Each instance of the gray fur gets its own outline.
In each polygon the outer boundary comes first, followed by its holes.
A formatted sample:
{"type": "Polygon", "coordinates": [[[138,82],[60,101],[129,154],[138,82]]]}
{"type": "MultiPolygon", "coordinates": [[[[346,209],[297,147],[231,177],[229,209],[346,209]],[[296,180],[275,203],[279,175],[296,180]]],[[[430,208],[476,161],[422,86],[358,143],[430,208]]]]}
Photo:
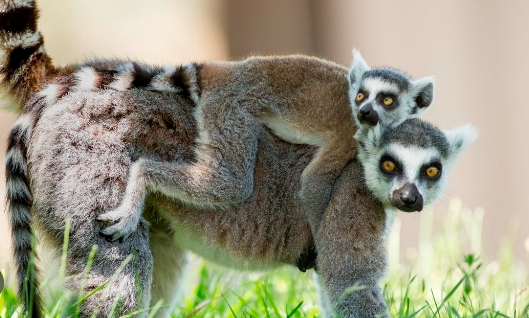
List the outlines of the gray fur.
{"type": "Polygon", "coordinates": [[[412,118],[404,122],[396,130],[393,126],[384,130],[380,139],[380,146],[382,147],[392,143],[397,143],[406,146],[414,146],[427,149],[428,148],[436,148],[442,156],[446,158],[449,153],[449,143],[444,133],[432,124],[416,118],[412,118]]]}
{"type": "MultiPolygon", "coordinates": [[[[354,126],[342,125],[351,115],[346,93],[347,82],[344,69],[334,64],[318,59],[299,56],[284,57],[255,57],[239,62],[211,62],[198,65],[190,64],[185,67],[183,90],[182,94],[187,94],[196,106],[193,114],[198,126],[197,146],[194,150],[196,161],[191,164],[168,162],[158,162],[149,158],[139,158],[132,167],[125,197],[120,207],[100,216],[98,220],[117,222],[102,231],[113,239],[125,238],[134,230],[142,212],[147,191],[157,191],[189,204],[201,206],[227,206],[244,201],[251,195],[254,186],[253,169],[257,146],[257,132],[263,124],[279,137],[289,142],[310,144],[320,147],[314,159],[304,172],[299,196],[314,232],[318,232],[317,227],[330,193],[333,179],[337,176],[347,161],[354,157],[354,126]]],[[[163,91],[168,88],[154,81],[146,81],[143,86],[150,90],[163,91]]],[[[119,72],[116,78],[124,76],[119,72]]],[[[152,80],[159,77],[154,74],[152,80]]]]}
{"type": "Polygon", "coordinates": [[[398,87],[399,90],[404,91],[409,91],[411,84],[410,76],[400,71],[394,69],[382,67],[366,71],[363,75],[362,79],[377,79],[394,84],[398,87]]]}
{"type": "Polygon", "coordinates": [[[155,303],[160,299],[174,300],[174,289],[163,287],[150,292],[150,285],[159,286],[172,279],[176,285],[181,279],[186,250],[190,250],[210,260],[235,268],[256,269],[275,267],[281,264],[299,265],[299,260],[314,243],[319,252],[316,260],[322,291],[330,301],[329,313],[346,310],[346,318],[385,312],[384,300],[377,283],[385,271],[385,235],[390,220],[379,202],[364,185],[362,168],[358,162],[351,161],[337,179],[319,234],[314,239],[297,197],[302,172],[310,162],[315,150],[313,146],[289,144],[275,137],[263,126],[258,131],[259,140],[254,169],[255,186],[249,200],[222,209],[189,205],[156,193],[147,193],[144,216],[150,227],[141,219],[139,228],[123,243],[111,243],[98,234],[103,225],[96,221],[98,215],[119,205],[123,195],[134,158],[146,156],[161,162],[193,162],[197,131],[193,115],[194,104],[180,94],[151,92],[144,90],[133,89],[123,92],[109,90],[69,93],[46,108],[33,130],[28,152],[30,172],[34,194],[33,215],[52,247],[60,250],[65,221],[69,219],[72,223],[67,266],[68,276],[72,277],[67,286],[72,290],[78,290],[83,282],[87,288],[93,288],[108,280],[119,265],[131,254],[138,256],[125,267],[118,280],[83,304],[83,317],[98,311],[104,317],[117,297],[125,297],[121,314],[155,303]],[[81,279],[88,253],[95,243],[98,247],[93,268],[86,282],[81,279]],[[354,283],[368,286],[338,302],[342,293],[354,283]],[[166,266],[155,267],[164,250],[173,255],[166,266]],[[175,129],[166,129],[166,121],[179,122],[175,129]],[[137,298],[137,290],[141,290],[141,298],[137,298]]]}
{"type": "MultiPolygon", "coordinates": [[[[67,288],[76,295],[85,294],[106,283],[104,288],[81,304],[81,317],[107,317],[116,301],[120,303],[118,315],[144,308],[162,299],[174,307],[176,290],[185,270],[185,251],[189,250],[220,264],[243,269],[262,269],[288,264],[307,269],[317,265],[322,297],[328,300],[326,312],[332,315],[344,310],[346,317],[387,315],[378,281],[385,272],[385,237],[392,215],[384,213],[384,205],[367,188],[360,163],[354,159],[354,124],[351,118],[345,69],[332,63],[308,57],[254,58],[241,62],[161,68],[144,66],[128,61],[93,63],[55,70],[43,54],[40,67],[27,67],[26,81],[9,86],[31,120],[22,131],[15,127],[8,152],[11,162],[8,177],[11,225],[14,229],[20,222],[25,235],[14,238],[15,245],[25,241],[26,246],[15,255],[21,259],[31,254],[31,225],[37,225],[42,234],[41,238],[54,252],[61,249],[66,222],[72,223],[67,256],[67,288]],[[128,193],[140,198],[132,223],[118,224],[130,236],[121,242],[111,242],[99,234],[109,225],[97,221],[107,211],[117,211],[128,193]],[[290,101],[309,114],[295,120],[282,113],[290,101]],[[94,244],[97,248],[91,271],[83,277],[88,256],[94,244]],[[366,285],[364,289],[340,299],[344,291],[353,284],[366,285]],[[139,170],[138,187],[128,190],[134,171],[139,170]],[[315,158],[324,157],[323,171],[314,168],[315,158]],[[25,200],[20,210],[16,206],[18,198],[25,200]],[[25,103],[21,96],[34,99],[34,103],[25,103]],[[307,213],[313,204],[315,213],[307,213]],[[124,270],[115,274],[122,264],[124,270]]],[[[461,132],[453,131],[448,140],[463,141],[461,132]]]]}

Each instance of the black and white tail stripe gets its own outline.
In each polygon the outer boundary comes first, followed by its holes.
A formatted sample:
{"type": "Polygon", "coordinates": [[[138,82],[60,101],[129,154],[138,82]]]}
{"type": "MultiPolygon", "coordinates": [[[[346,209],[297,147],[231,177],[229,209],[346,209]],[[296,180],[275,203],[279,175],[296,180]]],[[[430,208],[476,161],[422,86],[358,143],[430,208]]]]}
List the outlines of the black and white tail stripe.
{"type": "Polygon", "coordinates": [[[0,0],[0,78],[2,81],[2,85],[12,92],[17,102],[22,105],[36,92],[40,90],[47,73],[52,70],[51,61],[45,52],[43,39],[37,28],[38,11],[33,0],[0,0]]]}
{"type": "Polygon", "coordinates": [[[41,300],[37,291],[38,286],[37,269],[35,265],[35,255],[33,247],[32,223],[32,219],[30,211],[32,204],[32,194],[29,186],[29,182],[27,158],[27,150],[31,132],[36,120],[32,112],[21,115],[10,132],[6,157],[6,196],[8,207],[8,213],[10,225],[12,233],[12,245],[18,285],[18,294],[28,312],[28,317],[40,317],[41,300]]]}
{"type": "Polygon", "coordinates": [[[70,75],[56,78],[39,93],[40,96],[44,97],[49,104],[53,103],[59,98],[68,92],[85,91],[95,91],[101,89],[111,89],[119,91],[124,91],[135,88],[163,92],[172,92],[183,95],[196,104],[198,103],[200,96],[200,90],[198,77],[201,67],[199,64],[189,64],[178,66],[171,66],[157,67],[130,62],[102,62],[91,63],[81,67],[70,75]]]}
{"type": "MultiPolygon", "coordinates": [[[[12,233],[12,246],[18,284],[18,294],[27,311],[26,317],[40,317],[41,300],[37,292],[38,285],[33,246],[32,225],[30,210],[32,205],[32,195],[29,185],[27,158],[27,149],[32,128],[36,121],[37,112],[26,111],[34,106],[26,104],[36,92],[40,91],[48,73],[54,72],[50,59],[45,52],[43,39],[37,28],[38,11],[33,0],[0,0],[0,84],[14,97],[20,108],[26,110],[18,119],[10,133],[6,157],[6,196],[8,207],[9,221],[12,233]]],[[[35,99],[36,104],[44,104],[43,98],[35,99]]]]}

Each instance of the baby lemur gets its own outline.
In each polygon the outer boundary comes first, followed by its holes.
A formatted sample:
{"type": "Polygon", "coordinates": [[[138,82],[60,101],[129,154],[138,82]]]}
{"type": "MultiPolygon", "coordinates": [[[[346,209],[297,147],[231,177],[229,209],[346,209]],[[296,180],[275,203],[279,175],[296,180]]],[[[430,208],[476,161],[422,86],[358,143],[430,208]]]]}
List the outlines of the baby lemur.
{"type": "MultiPolygon", "coordinates": [[[[195,161],[191,163],[159,162],[146,157],[139,157],[132,166],[125,196],[119,208],[99,216],[99,220],[117,222],[102,231],[113,239],[125,238],[135,230],[142,213],[147,192],[154,191],[193,205],[217,207],[244,201],[253,193],[253,170],[258,140],[258,131],[263,123],[278,137],[291,143],[318,146],[318,152],[302,174],[299,196],[303,209],[309,220],[313,233],[317,233],[321,216],[328,201],[333,181],[347,162],[355,156],[354,128],[344,123],[351,115],[348,107],[342,107],[347,101],[340,77],[345,75],[340,68],[326,61],[299,56],[270,58],[254,57],[241,62],[211,62],[198,65],[192,64],[179,68],[158,69],[138,65],[131,62],[105,70],[100,67],[83,70],[91,76],[81,84],[90,89],[99,87],[100,79],[114,75],[114,82],[106,84],[124,89],[134,87],[134,81],[141,81],[146,88],[155,91],[185,92],[196,106],[194,113],[199,136],[196,141],[195,161]],[[175,76],[184,79],[183,83],[174,81],[175,76]]],[[[433,97],[433,83],[430,77],[414,81],[402,72],[387,68],[371,69],[356,50],[353,65],[348,77],[350,101],[356,113],[357,127],[364,126],[358,134],[377,124],[383,127],[396,125],[408,118],[417,116],[431,104],[433,97]]]]}

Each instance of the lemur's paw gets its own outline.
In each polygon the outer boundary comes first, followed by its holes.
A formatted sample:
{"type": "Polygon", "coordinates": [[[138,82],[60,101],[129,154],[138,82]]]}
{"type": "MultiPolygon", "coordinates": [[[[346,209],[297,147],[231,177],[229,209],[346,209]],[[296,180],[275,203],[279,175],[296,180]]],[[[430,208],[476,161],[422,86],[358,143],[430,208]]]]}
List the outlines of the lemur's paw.
{"type": "Polygon", "coordinates": [[[97,218],[98,221],[107,222],[115,222],[114,224],[105,228],[100,231],[100,233],[112,241],[121,240],[121,241],[125,240],[137,229],[140,218],[138,214],[133,211],[132,212],[130,208],[120,207],[118,209],[102,214],[97,218]]]}

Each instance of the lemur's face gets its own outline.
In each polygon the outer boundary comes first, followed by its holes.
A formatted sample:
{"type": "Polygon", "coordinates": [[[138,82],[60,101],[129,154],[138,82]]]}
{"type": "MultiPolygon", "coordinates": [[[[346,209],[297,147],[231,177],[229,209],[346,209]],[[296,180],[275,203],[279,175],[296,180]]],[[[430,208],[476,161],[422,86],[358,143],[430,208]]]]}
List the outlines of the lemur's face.
{"type": "Polygon", "coordinates": [[[359,126],[366,126],[370,127],[380,124],[384,127],[387,127],[399,124],[408,118],[417,116],[429,106],[433,99],[433,83],[432,78],[426,78],[416,81],[412,81],[408,75],[402,72],[388,68],[380,68],[370,69],[359,53],[355,51],[353,65],[349,75],[349,81],[350,85],[349,92],[352,112],[356,122],[359,126]]]}
{"type": "MultiPolygon", "coordinates": [[[[369,173],[370,178],[374,177],[378,179],[376,183],[377,192],[380,194],[379,198],[385,200],[384,205],[390,205],[404,212],[412,212],[421,211],[424,205],[431,204],[442,196],[446,183],[447,177],[443,170],[444,157],[435,149],[426,149],[414,146],[408,147],[395,143],[381,149],[374,158],[378,159],[378,167],[369,173]]],[[[377,164],[375,161],[373,165],[377,164]]]]}
{"type": "Polygon", "coordinates": [[[359,150],[359,158],[363,163],[366,183],[373,193],[382,203],[386,207],[392,207],[407,212],[421,211],[424,205],[432,204],[442,196],[448,180],[448,173],[454,162],[463,149],[477,137],[477,132],[472,126],[464,126],[452,131],[445,132],[430,124],[418,119],[410,119],[399,125],[388,129],[377,135],[376,129],[367,135],[359,150]]]}

